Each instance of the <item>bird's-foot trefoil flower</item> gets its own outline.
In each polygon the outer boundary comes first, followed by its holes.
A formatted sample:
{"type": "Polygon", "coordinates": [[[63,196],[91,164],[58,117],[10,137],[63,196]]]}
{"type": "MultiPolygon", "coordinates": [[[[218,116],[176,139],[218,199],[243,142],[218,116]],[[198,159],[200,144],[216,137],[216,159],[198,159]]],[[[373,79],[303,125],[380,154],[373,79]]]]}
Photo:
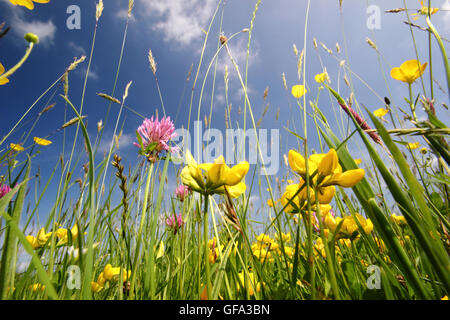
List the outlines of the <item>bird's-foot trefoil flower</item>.
{"type": "Polygon", "coordinates": [[[186,154],[186,159],[187,165],[182,169],[181,176],[182,183],[191,189],[204,195],[223,194],[227,192],[233,199],[245,192],[246,188],[245,182],[242,181],[249,170],[249,166],[248,162],[244,161],[230,168],[225,162],[223,156],[218,157],[213,163],[209,163],[197,164],[197,163],[188,150],[186,154]]]}

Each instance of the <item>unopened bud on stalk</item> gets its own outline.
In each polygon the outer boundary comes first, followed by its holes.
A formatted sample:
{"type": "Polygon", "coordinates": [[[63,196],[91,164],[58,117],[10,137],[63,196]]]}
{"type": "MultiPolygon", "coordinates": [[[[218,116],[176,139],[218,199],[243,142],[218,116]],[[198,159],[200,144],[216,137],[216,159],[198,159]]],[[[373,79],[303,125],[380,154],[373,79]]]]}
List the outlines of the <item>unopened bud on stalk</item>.
{"type": "Polygon", "coordinates": [[[36,34],[32,33],[26,33],[24,37],[28,42],[36,44],[39,43],[39,38],[36,34]]]}

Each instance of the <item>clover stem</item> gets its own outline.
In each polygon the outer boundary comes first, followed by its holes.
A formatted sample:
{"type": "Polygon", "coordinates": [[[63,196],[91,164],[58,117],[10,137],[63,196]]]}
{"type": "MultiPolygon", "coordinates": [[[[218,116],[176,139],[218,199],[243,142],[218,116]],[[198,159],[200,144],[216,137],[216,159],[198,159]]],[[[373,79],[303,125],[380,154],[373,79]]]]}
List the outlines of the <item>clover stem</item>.
{"type": "Polygon", "coordinates": [[[27,48],[25,53],[21,60],[13,67],[6,72],[1,75],[0,76],[0,80],[7,78],[13,74],[16,70],[20,68],[27,59],[29,56],[34,46],[34,42],[30,42],[28,48],[27,48]]]}

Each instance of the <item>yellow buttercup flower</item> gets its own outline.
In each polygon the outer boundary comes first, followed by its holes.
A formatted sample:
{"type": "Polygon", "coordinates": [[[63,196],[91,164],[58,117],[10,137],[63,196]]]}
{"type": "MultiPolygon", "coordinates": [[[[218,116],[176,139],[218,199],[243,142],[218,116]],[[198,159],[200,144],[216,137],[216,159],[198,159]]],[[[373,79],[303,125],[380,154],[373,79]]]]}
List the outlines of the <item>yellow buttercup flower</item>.
{"type": "Polygon", "coordinates": [[[329,82],[329,77],[327,72],[325,70],[325,72],[318,74],[315,75],[315,78],[314,78],[317,83],[324,83],[325,81],[329,82]]]}
{"type": "Polygon", "coordinates": [[[186,155],[187,165],[182,169],[181,176],[182,183],[193,190],[205,195],[218,194],[225,194],[225,189],[231,197],[235,198],[245,192],[246,188],[245,182],[242,181],[249,169],[249,164],[245,161],[239,163],[231,168],[227,166],[223,157],[221,156],[214,160],[214,163],[197,164],[188,150],[186,155]]]}
{"type": "Polygon", "coordinates": [[[34,8],[34,3],[32,2],[41,3],[48,3],[51,1],[49,0],[10,0],[10,2],[14,5],[18,5],[23,6],[30,10],[33,10],[34,8]]]}
{"type": "MultiPolygon", "coordinates": [[[[3,85],[9,82],[9,79],[5,78],[1,78],[0,81],[0,85],[3,85]]],[[[4,73],[5,71],[5,70],[4,66],[0,63],[0,75],[4,73]]]]}
{"type": "Polygon", "coordinates": [[[292,86],[291,92],[294,97],[298,99],[307,93],[307,91],[304,85],[296,85],[292,86]]]}
{"type": "Polygon", "coordinates": [[[424,73],[428,62],[422,64],[417,60],[408,60],[401,64],[401,66],[392,68],[390,73],[391,77],[397,80],[411,84],[424,73]]]}
{"type": "Polygon", "coordinates": [[[24,148],[19,144],[17,144],[11,143],[10,146],[11,149],[17,152],[25,151],[24,150],[24,148]]]}
{"type": "Polygon", "coordinates": [[[380,117],[381,118],[386,115],[389,111],[389,109],[384,108],[380,108],[376,110],[372,113],[377,117],[380,117]]]}
{"type": "Polygon", "coordinates": [[[48,140],[42,138],[34,137],[33,139],[35,143],[42,146],[46,146],[52,144],[52,142],[48,140]]]}
{"type": "Polygon", "coordinates": [[[354,159],[356,165],[360,165],[362,162],[362,160],[358,158],[359,159],[354,159]]]}

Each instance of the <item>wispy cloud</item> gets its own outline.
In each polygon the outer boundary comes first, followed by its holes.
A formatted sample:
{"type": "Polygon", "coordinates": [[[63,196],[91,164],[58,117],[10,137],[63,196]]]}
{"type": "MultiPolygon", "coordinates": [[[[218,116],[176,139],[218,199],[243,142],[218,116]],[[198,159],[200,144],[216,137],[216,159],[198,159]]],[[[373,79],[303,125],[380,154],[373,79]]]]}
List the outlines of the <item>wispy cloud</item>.
{"type": "Polygon", "coordinates": [[[441,7],[442,15],[441,19],[444,25],[446,31],[450,31],[450,0],[445,0],[441,7]]]}
{"type": "MultiPolygon", "coordinates": [[[[95,66],[91,66],[90,71],[89,69],[88,79],[94,80],[98,80],[99,78],[99,76],[95,66]]],[[[76,69],[75,69],[74,73],[83,78],[85,77],[87,71],[87,67],[80,67],[76,69]]]]}
{"type": "Polygon", "coordinates": [[[57,28],[51,19],[46,21],[42,21],[36,20],[27,21],[24,17],[24,13],[20,7],[16,7],[8,6],[9,16],[9,20],[8,22],[11,26],[12,31],[18,36],[23,37],[27,32],[32,32],[38,36],[40,43],[46,46],[53,45],[56,32],[57,28]]]}
{"type": "MultiPolygon", "coordinates": [[[[116,17],[123,20],[126,20],[128,16],[128,9],[122,9],[118,11],[117,10],[116,17]]],[[[136,20],[135,16],[132,13],[129,19],[130,22],[135,22],[136,20]]]]}
{"type": "Polygon", "coordinates": [[[215,0],[193,0],[189,1],[183,0],[142,0],[141,4],[144,6],[144,14],[156,19],[151,19],[151,29],[158,30],[163,32],[165,41],[174,41],[183,46],[189,45],[199,38],[203,33],[202,29],[204,28],[211,16],[216,2],[215,0]]]}
{"type": "Polygon", "coordinates": [[[78,45],[72,41],[69,41],[67,44],[67,46],[71,51],[74,54],[78,57],[81,56],[86,55],[86,53],[85,49],[81,46],[78,45]]]}

